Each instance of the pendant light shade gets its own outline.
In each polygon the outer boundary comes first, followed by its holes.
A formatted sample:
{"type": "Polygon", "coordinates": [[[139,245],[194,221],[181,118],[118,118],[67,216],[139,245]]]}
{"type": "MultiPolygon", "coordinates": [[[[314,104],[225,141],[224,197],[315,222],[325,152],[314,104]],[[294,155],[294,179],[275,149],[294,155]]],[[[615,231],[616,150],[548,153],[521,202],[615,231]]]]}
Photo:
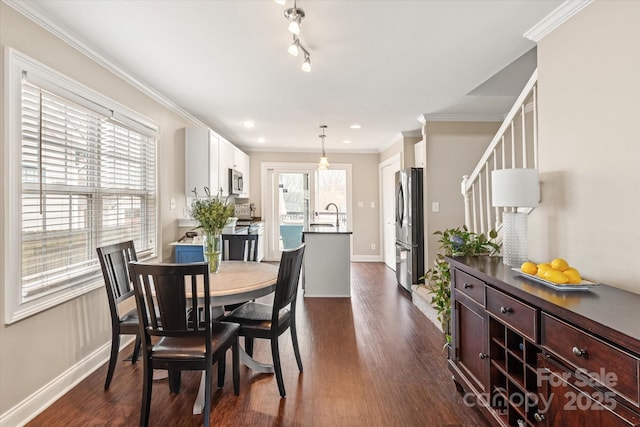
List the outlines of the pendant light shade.
{"type": "Polygon", "coordinates": [[[322,151],[322,155],[318,164],[318,170],[327,170],[330,165],[328,161],[328,159],[325,152],[325,147],[324,140],[326,136],[325,133],[325,129],[329,126],[325,125],[320,125],[321,130],[322,128],[322,134],[318,136],[321,138],[322,151]]]}

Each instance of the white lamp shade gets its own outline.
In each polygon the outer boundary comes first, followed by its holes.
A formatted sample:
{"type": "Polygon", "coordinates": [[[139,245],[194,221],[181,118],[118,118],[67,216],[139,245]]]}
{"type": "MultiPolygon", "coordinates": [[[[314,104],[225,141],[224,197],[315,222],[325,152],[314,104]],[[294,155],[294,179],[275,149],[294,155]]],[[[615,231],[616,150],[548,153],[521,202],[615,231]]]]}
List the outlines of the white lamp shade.
{"type": "Polygon", "coordinates": [[[504,169],[492,171],[492,205],[495,207],[537,207],[539,203],[539,177],[537,169],[514,168],[512,169],[504,169]]]}

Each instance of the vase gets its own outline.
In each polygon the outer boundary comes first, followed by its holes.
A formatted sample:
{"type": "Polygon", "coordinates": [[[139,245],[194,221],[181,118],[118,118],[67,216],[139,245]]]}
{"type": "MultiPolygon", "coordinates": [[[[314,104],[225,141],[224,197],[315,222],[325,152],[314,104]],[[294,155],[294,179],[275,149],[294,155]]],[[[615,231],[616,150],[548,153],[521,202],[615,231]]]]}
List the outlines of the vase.
{"type": "Polygon", "coordinates": [[[205,234],[203,242],[203,248],[205,259],[208,263],[210,273],[216,273],[219,271],[222,259],[222,236],[220,230],[215,232],[205,234]]]}

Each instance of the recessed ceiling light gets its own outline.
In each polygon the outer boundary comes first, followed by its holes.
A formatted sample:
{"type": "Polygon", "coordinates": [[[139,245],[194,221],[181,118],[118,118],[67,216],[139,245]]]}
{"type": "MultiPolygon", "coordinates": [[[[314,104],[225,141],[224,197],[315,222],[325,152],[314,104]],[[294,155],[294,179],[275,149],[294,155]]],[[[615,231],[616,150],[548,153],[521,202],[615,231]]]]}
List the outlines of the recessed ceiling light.
{"type": "Polygon", "coordinates": [[[257,125],[256,124],[254,121],[249,120],[246,120],[242,122],[242,125],[246,128],[253,128],[257,125]]]}
{"type": "Polygon", "coordinates": [[[342,143],[345,144],[349,144],[352,142],[349,140],[343,140],[342,143]]]}
{"type": "Polygon", "coordinates": [[[286,0],[274,0],[277,4],[281,5],[285,5],[286,4],[286,0]]]}
{"type": "Polygon", "coordinates": [[[357,124],[353,124],[349,127],[352,129],[361,129],[361,125],[356,123],[357,124]]]}
{"type": "Polygon", "coordinates": [[[259,137],[257,140],[258,143],[265,143],[266,141],[267,140],[263,137],[259,137]]]}

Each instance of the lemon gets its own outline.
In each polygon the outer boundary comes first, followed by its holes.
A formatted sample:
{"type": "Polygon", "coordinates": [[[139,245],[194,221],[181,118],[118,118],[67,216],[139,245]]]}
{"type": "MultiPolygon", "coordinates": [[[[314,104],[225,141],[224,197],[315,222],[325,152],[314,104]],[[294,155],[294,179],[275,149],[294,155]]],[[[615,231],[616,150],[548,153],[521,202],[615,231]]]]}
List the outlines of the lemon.
{"type": "Polygon", "coordinates": [[[551,267],[556,270],[563,271],[569,268],[569,265],[567,261],[561,258],[556,258],[551,261],[551,267]]]}
{"type": "Polygon", "coordinates": [[[544,278],[546,272],[551,269],[550,265],[546,264],[539,264],[537,268],[537,276],[544,278]]]}
{"type": "Polygon", "coordinates": [[[548,268],[546,269],[552,268],[551,264],[549,263],[539,263],[541,264],[537,264],[538,269],[542,267],[543,268],[548,268]]]}
{"type": "Polygon", "coordinates": [[[571,284],[580,284],[582,280],[581,276],[577,269],[573,268],[569,268],[565,270],[562,273],[568,277],[568,283],[571,284]]]}
{"type": "Polygon", "coordinates": [[[544,274],[544,279],[557,284],[564,284],[568,282],[569,278],[561,271],[554,269],[548,269],[544,274]]]}
{"type": "Polygon", "coordinates": [[[527,261],[528,262],[524,262],[521,266],[521,271],[524,273],[533,275],[537,274],[538,268],[534,263],[527,261]]]}

